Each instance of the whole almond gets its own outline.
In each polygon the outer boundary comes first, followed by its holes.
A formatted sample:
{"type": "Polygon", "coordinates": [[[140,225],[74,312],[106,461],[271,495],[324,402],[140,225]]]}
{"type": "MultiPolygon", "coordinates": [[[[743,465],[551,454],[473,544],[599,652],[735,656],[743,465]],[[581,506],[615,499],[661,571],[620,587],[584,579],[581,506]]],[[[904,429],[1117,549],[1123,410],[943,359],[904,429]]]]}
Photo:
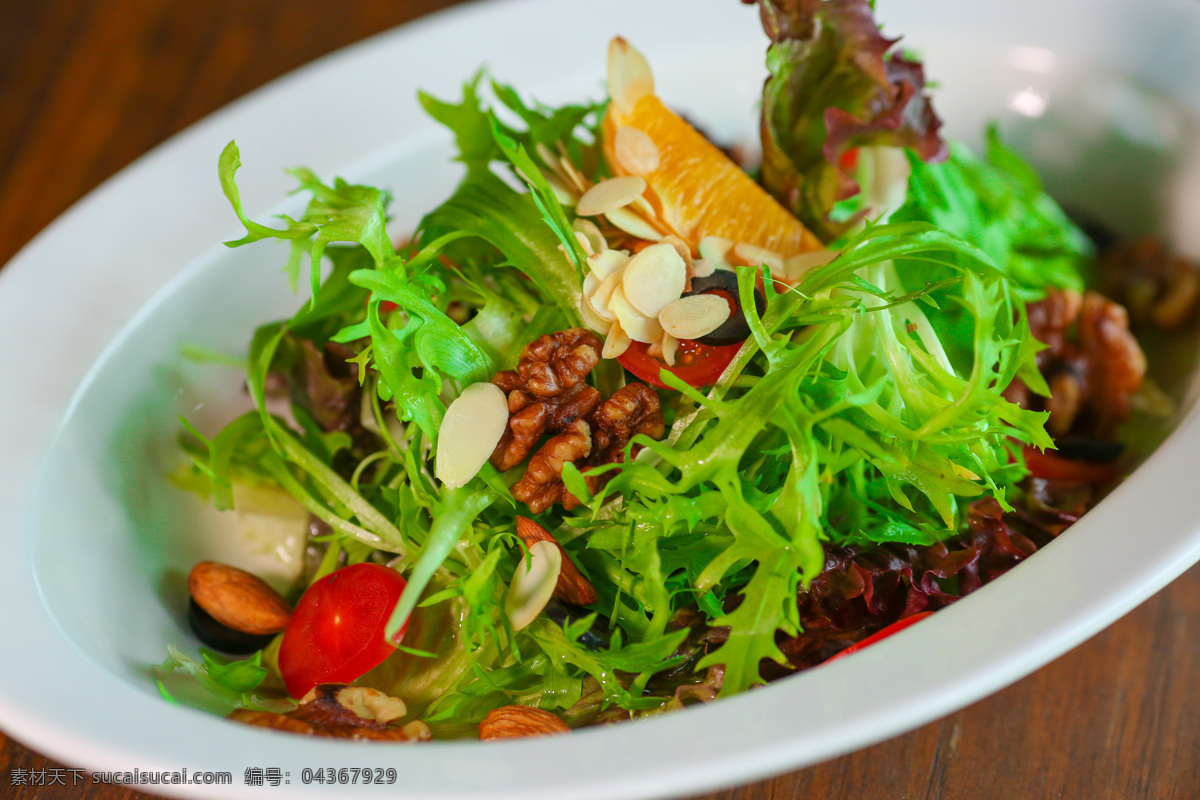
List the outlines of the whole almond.
{"type": "Polygon", "coordinates": [[[272,634],[281,631],[287,624],[291,614],[291,607],[276,591],[258,577],[238,568],[218,562],[203,561],[196,564],[189,574],[188,585],[190,595],[200,607],[220,623],[232,629],[251,634],[272,634]]]}
{"type": "Polygon", "coordinates": [[[582,575],[565,550],[553,537],[549,532],[532,520],[518,515],[516,519],[517,535],[528,548],[538,541],[547,541],[553,543],[560,551],[562,558],[562,566],[553,595],[558,600],[574,605],[588,606],[598,601],[598,595],[593,585],[582,575]]]}
{"type": "Polygon", "coordinates": [[[570,729],[563,721],[550,712],[528,706],[516,705],[508,705],[491,711],[479,724],[479,737],[482,741],[569,733],[570,729]]]}

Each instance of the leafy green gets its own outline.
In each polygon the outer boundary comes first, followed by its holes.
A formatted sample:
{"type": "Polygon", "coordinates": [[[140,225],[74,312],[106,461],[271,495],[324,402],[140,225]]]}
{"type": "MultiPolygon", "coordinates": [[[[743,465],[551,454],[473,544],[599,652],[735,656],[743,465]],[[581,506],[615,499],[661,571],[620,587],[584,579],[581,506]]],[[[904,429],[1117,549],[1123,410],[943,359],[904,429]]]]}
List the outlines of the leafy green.
{"type": "Polygon", "coordinates": [[[249,660],[231,661],[201,648],[201,661],[196,661],[169,644],[167,659],[153,669],[160,692],[167,699],[175,703],[177,695],[188,700],[190,704],[203,706],[224,715],[238,708],[282,713],[291,710],[295,704],[276,695],[255,691],[269,674],[269,670],[262,665],[262,652],[255,653],[249,660]]]}
{"type": "Polygon", "coordinates": [[[1084,289],[1080,266],[1092,253],[1091,243],[1044,191],[1036,172],[1012,150],[1001,142],[995,125],[987,129],[984,158],[977,157],[961,144],[952,143],[948,163],[926,164],[912,157],[908,202],[890,217],[893,221],[924,220],[979,246],[1020,289],[1024,297],[1039,297],[1048,285],[1078,291],[1084,289]]]}
{"type": "Polygon", "coordinates": [[[842,159],[852,149],[865,146],[910,147],[926,161],[943,158],[946,147],[939,134],[941,124],[925,94],[922,64],[890,50],[896,42],[882,36],[868,0],[758,0],[765,29],[772,42],[767,52],[768,79],[764,87],[762,112],[763,182],[766,188],[824,241],[833,240],[852,227],[852,222],[836,222],[829,216],[836,203],[859,192],[858,184],[844,171],[842,159]]]}

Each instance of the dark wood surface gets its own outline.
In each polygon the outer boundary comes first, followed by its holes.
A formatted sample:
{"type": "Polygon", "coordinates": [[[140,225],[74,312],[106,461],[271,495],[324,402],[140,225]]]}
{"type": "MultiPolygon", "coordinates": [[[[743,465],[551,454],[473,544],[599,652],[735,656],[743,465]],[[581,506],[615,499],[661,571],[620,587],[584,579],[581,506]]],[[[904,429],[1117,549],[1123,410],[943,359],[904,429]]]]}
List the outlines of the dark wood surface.
{"type": "MultiPolygon", "coordinates": [[[[453,4],[453,0],[401,0],[336,4],[319,0],[0,0],[0,265],[6,262],[34,235],[94,187],[159,142],[248,91],[323,54],[400,23],[453,4]]],[[[782,800],[786,798],[964,799],[1083,798],[1090,800],[1200,798],[1200,568],[1195,568],[1101,635],[1019,683],[962,711],[903,736],[831,762],[763,782],[706,796],[710,800],[782,800]]],[[[70,766],[48,760],[0,733],[0,797],[15,800],[132,800],[146,796],[129,790],[74,781],[70,766]]]]}

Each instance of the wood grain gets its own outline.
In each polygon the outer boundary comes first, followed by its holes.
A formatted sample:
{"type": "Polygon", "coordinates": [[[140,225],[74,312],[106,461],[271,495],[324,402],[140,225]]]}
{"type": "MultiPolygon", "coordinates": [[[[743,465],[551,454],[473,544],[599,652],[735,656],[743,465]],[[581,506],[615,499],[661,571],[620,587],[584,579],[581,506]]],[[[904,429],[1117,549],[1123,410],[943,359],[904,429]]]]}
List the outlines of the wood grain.
{"type": "MultiPolygon", "coordinates": [[[[453,0],[403,0],[395,3],[339,3],[335,14],[328,0],[188,0],[3,0],[0,9],[0,264],[90,189],[166,138],[261,84],[330,51],[416,17],[453,4],[453,0]]],[[[977,704],[906,735],[831,762],[766,781],[705,796],[705,800],[782,800],[786,798],[905,798],[930,800],[1040,798],[1192,800],[1200,794],[1200,570],[1196,568],[1099,636],[1021,682],[977,704]]],[[[128,800],[147,796],[120,787],[94,785],[33,752],[0,734],[0,797],[18,800],[128,800]],[[14,775],[62,779],[65,785],[13,784],[14,775]]]]}

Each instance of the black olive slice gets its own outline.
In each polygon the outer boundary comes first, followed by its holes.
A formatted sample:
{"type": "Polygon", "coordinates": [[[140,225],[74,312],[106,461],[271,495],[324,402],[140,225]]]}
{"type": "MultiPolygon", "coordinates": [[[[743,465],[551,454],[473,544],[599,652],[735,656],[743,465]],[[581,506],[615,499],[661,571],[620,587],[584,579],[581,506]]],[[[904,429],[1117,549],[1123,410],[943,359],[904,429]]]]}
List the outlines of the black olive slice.
{"type": "MultiPolygon", "coordinates": [[[[720,327],[708,334],[695,340],[702,344],[713,346],[726,346],[740,343],[750,336],[750,330],[739,299],[737,277],[736,273],[725,270],[715,270],[711,275],[701,278],[693,278],[691,289],[684,293],[684,297],[702,294],[717,294],[729,300],[734,308],[734,312],[720,327]]],[[[761,291],[755,288],[755,306],[760,317],[766,312],[766,301],[761,291]]]]}
{"type": "MultiPolygon", "coordinates": [[[[560,626],[573,622],[588,616],[591,612],[563,603],[555,599],[551,599],[544,608],[542,613],[556,624],[560,626]]],[[[609,638],[610,634],[603,624],[602,618],[598,617],[591,628],[583,633],[578,639],[578,643],[590,650],[594,651],[608,649],[610,645],[609,638]]]]}
{"type": "Polygon", "coordinates": [[[274,634],[248,634],[226,626],[216,620],[193,599],[189,598],[188,615],[189,626],[201,642],[218,651],[232,655],[246,655],[262,649],[272,641],[274,634]]]}

